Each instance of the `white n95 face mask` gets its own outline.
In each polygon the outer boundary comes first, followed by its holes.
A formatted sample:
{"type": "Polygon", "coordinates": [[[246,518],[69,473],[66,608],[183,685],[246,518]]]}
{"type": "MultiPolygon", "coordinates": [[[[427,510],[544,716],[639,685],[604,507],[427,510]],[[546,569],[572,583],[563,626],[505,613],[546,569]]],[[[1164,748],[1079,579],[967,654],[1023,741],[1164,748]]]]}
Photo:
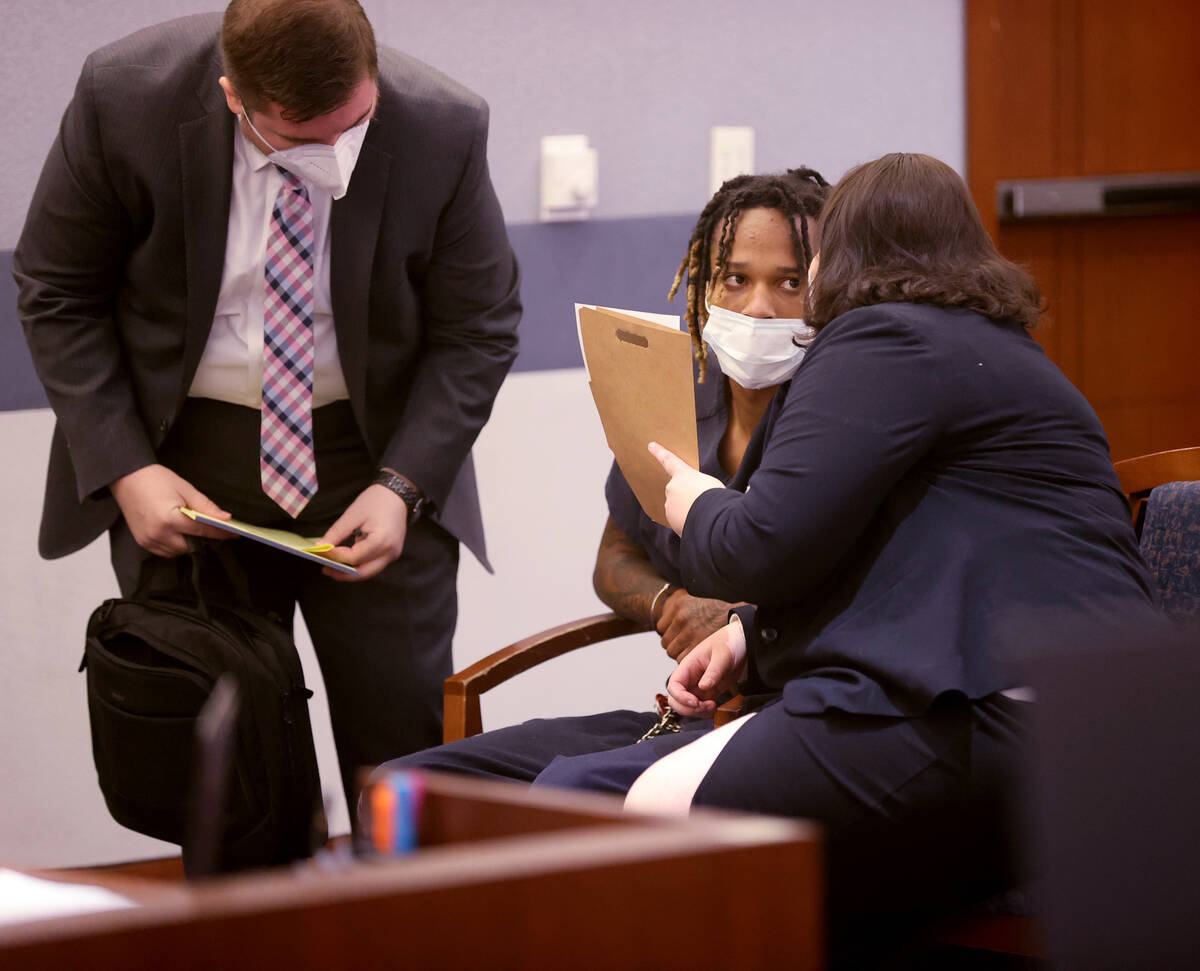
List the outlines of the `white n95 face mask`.
{"type": "Polygon", "coordinates": [[[808,343],[817,333],[800,318],[779,319],[755,318],[717,306],[707,305],[708,319],[701,335],[715,353],[723,373],[743,387],[749,389],[772,387],[790,379],[801,364],[806,348],[795,343],[793,337],[808,343]]]}
{"type": "Polygon", "coordinates": [[[341,134],[332,146],[318,143],[303,144],[282,150],[275,150],[255,127],[247,115],[243,114],[247,124],[272,151],[268,156],[269,160],[312,185],[330,192],[334,200],[341,199],[345,195],[361,149],[370,120],[366,119],[341,134]]]}

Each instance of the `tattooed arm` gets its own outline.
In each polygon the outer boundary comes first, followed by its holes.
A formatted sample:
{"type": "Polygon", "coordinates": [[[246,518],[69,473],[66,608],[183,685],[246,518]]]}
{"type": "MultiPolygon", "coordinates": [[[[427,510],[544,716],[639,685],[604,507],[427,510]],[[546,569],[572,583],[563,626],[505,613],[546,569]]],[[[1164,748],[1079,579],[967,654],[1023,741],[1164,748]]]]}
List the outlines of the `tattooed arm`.
{"type": "Polygon", "coordinates": [[[594,588],[599,598],[615,612],[656,630],[662,635],[662,647],[672,659],[678,660],[705,637],[726,624],[729,604],[721,601],[695,598],[679,587],[672,586],[654,601],[666,581],[657,571],[644,551],[621,530],[610,517],[606,523],[597,556],[593,577],[594,588]]]}

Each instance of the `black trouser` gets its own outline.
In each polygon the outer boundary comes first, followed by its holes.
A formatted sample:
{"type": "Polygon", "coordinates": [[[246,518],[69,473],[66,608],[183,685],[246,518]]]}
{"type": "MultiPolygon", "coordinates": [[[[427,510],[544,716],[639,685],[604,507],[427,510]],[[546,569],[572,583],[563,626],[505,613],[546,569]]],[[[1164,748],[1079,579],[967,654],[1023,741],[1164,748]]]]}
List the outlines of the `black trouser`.
{"type": "MultiPolygon", "coordinates": [[[[309,631],[324,680],[343,783],[349,805],[354,806],[357,770],[439,743],[441,737],[442,683],[452,670],[451,643],[456,620],[457,541],[438,525],[423,519],[410,526],[402,556],[371,580],[348,583],[325,578],[319,566],[248,540],[229,539],[250,578],[251,597],[260,609],[275,611],[289,623],[298,604],[309,631]]],[[[319,490],[295,521],[262,492],[259,476],[259,411],[204,399],[189,399],[158,458],[236,518],[260,525],[319,537],[373,479],[375,470],[346,401],[314,410],[314,434],[319,490]]],[[[173,589],[180,581],[177,563],[153,556],[137,546],[123,520],[110,531],[113,564],[123,595],[141,586],[157,590],[173,589]]]]}
{"type": "MultiPolygon", "coordinates": [[[[637,753],[641,748],[631,748],[659,719],[656,713],[619,710],[594,715],[533,719],[519,724],[492,730],[395,760],[387,764],[389,769],[432,769],[485,778],[532,783],[551,765],[561,761],[591,755],[599,757],[614,750],[637,753]]],[[[682,745],[710,727],[712,720],[684,717],[680,733],[669,736],[682,745]]],[[[609,791],[622,791],[626,788],[611,787],[609,791]]],[[[631,778],[646,766],[640,765],[631,778]]],[[[662,755],[661,747],[655,754],[662,755]]]]}
{"type": "MultiPolygon", "coordinates": [[[[995,695],[974,702],[949,694],[922,717],[906,718],[848,714],[835,710],[809,715],[790,715],[779,700],[765,706],[732,736],[699,785],[691,804],[814,819],[822,824],[825,836],[832,957],[836,967],[865,967],[877,951],[929,918],[990,895],[1016,882],[1014,841],[1030,705],[995,695]]],[[[536,783],[623,793],[647,766],[691,740],[676,734],[610,751],[568,756],[554,761],[538,777],[536,783]]]]}
{"type": "Polygon", "coordinates": [[[779,703],[766,708],[733,736],[699,786],[692,804],[813,818],[824,824],[833,954],[837,966],[858,966],[874,949],[886,946],[889,927],[899,933],[931,918],[1014,885],[1016,810],[1031,705],[996,695],[973,702],[950,695],[921,718],[886,718],[829,711],[812,717],[791,715],[779,703]]]}

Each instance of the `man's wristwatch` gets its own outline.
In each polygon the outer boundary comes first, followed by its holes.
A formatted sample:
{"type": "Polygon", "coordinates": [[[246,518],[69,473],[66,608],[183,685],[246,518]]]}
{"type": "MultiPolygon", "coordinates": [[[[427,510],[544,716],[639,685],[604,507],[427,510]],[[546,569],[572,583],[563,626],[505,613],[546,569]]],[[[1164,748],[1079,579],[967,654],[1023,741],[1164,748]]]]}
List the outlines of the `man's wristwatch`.
{"type": "Polygon", "coordinates": [[[428,502],[423,493],[406,479],[388,470],[380,470],[373,482],[385,487],[400,497],[408,507],[410,523],[415,522],[422,514],[428,502]]]}

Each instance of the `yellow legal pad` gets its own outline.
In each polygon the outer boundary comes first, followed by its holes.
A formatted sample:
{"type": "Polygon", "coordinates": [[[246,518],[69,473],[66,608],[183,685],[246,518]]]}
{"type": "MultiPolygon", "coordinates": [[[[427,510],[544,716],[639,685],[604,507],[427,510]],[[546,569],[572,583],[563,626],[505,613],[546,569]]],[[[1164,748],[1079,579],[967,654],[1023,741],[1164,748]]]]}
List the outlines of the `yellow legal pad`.
{"type": "Polygon", "coordinates": [[[179,507],[182,513],[197,522],[216,527],[236,535],[262,543],[285,552],[354,576],[359,575],[356,569],[324,555],[334,548],[332,544],[322,543],[317,538],[306,538],[289,531],[262,527],[235,520],[222,520],[186,507],[179,507]]]}

